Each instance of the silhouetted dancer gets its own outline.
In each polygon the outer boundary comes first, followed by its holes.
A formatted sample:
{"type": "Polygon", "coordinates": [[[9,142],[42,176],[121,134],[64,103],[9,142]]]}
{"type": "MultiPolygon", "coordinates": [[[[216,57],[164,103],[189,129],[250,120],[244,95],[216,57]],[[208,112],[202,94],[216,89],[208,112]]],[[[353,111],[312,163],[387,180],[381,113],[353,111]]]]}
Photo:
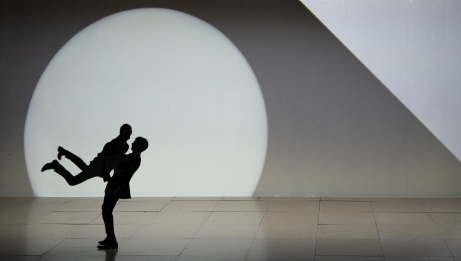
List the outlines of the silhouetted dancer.
{"type": "Polygon", "coordinates": [[[53,161],[44,165],[41,171],[49,170],[52,169],[66,180],[69,185],[74,186],[96,176],[102,177],[104,181],[108,180],[110,172],[118,162],[112,156],[121,155],[125,155],[129,148],[127,141],[130,137],[132,133],[132,127],[128,124],[121,125],[119,136],[107,143],[105,145],[103,149],[88,165],[79,157],[61,147],[58,147],[58,160],[63,156],[72,161],[76,166],[80,168],[81,172],[74,176],[56,160],[53,161]]]}
{"type": "Polygon", "coordinates": [[[116,204],[119,199],[130,199],[131,197],[129,183],[133,175],[139,167],[141,163],[141,153],[148,148],[148,141],[144,138],[138,136],[132,144],[132,152],[133,153],[121,156],[113,156],[120,162],[114,169],[113,175],[109,179],[105,191],[104,201],[102,207],[102,216],[104,221],[106,233],[107,235],[105,239],[99,242],[98,249],[118,249],[118,244],[115,235],[113,219],[113,215],[112,214],[116,204]]]}

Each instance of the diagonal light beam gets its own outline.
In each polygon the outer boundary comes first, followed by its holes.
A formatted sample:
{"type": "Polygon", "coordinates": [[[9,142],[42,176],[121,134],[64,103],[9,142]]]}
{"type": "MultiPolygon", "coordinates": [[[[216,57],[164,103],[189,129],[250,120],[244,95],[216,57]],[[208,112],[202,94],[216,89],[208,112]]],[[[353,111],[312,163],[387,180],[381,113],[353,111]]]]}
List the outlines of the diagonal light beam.
{"type": "Polygon", "coordinates": [[[461,2],[448,0],[438,1],[419,1],[407,0],[403,1],[367,0],[338,0],[334,1],[302,0],[300,1],[360,60],[458,159],[461,160],[461,29],[461,2]]]}

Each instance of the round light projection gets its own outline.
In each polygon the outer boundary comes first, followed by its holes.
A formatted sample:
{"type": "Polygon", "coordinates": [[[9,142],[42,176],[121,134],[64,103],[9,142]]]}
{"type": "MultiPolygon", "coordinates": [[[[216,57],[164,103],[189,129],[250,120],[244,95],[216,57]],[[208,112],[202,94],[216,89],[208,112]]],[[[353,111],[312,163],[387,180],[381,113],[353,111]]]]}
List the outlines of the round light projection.
{"type": "MultiPolygon", "coordinates": [[[[129,123],[134,128],[129,144],[138,136],[148,138],[150,147],[142,155],[142,164],[130,182],[133,196],[251,196],[261,176],[267,145],[267,121],[264,103],[257,79],[243,56],[230,40],[212,26],[190,15],[167,9],[147,8],[127,11],[109,16],[89,26],[73,37],[55,56],[44,72],[35,90],[28,112],[25,130],[25,143],[26,163],[31,183],[36,196],[102,196],[106,185],[101,178],[94,178],[74,187],[68,186],[62,177],[51,171],[40,172],[44,164],[56,158],[58,146],[62,146],[79,156],[88,163],[101,151],[104,144],[117,136],[122,123],[129,123]]],[[[71,162],[63,158],[60,162],[74,174],[80,172],[71,162]]]]}

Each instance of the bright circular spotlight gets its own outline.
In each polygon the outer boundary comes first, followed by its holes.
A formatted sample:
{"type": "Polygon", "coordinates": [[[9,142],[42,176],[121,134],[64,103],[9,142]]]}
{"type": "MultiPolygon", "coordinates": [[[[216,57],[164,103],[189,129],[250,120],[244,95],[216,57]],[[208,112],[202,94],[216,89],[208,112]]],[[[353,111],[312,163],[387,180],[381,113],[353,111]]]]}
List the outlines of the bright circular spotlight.
{"type": "MultiPolygon", "coordinates": [[[[35,90],[28,112],[25,130],[25,154],[29,177],[36,196],[102,196],[105,186],[101,178],[94,178],[74,187],[68,186],[64,179],[52,171],[40,172],[41,166],[56,158],[58,145],[62,146],[80,156],[88,163],[99,152],[104,144],[116,136],[122,123],[130,123],[134,129],[129,144],[138,136],[146,137],[151,147],[143,153],[141,167],[130,182],[133,196],[252,196],[261,174],[266,154],[267,140],[267,121],[264,103],[257,79],[243,56],[230,40],[212,26],[190,15],[167,9],[148,8],[127,11],[109,16],[89,26],[73,37],[54,57],[43,74],[35,90]]],[[[79,173],[68,160],[62,159],[62,163],[74,173],[79,173]]]]}

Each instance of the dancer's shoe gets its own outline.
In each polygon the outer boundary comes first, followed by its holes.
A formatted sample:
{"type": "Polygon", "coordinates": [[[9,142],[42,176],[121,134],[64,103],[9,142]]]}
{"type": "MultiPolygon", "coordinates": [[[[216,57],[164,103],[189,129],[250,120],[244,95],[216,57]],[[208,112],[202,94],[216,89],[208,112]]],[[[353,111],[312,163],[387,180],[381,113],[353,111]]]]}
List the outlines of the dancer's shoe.
{"type": "Polygon", "coordinates": [[[51,170],[51,169],[53,170],[57,168],[58,166],[58,162],[55,160],[51,161],[53,162],[47,163],[42,167],[41,171],[43,172],[47,170],[51,170]]]}
{"type": "Polygon", "coordinates": [[[107,250],[114,249],[118,249],[118,243],[116,242],[108,242],[110,243],[98,245],[97,248],[101,250],[107,250]]]}
{"type": "Polygon", "coordinates": [[[64,155],[65,149],[60,146],[58,148],[58,153],[57,157],[60,161],[62,159],[60,158],[64,155]]]}
{"type": "Polygon", "coordinates": [[[103,239],[105,240],[99,241],[98,240],[98,244],[103,245],[107,244],[108,242],[109,244],[109,239],[107,238],[103,239]]]}

